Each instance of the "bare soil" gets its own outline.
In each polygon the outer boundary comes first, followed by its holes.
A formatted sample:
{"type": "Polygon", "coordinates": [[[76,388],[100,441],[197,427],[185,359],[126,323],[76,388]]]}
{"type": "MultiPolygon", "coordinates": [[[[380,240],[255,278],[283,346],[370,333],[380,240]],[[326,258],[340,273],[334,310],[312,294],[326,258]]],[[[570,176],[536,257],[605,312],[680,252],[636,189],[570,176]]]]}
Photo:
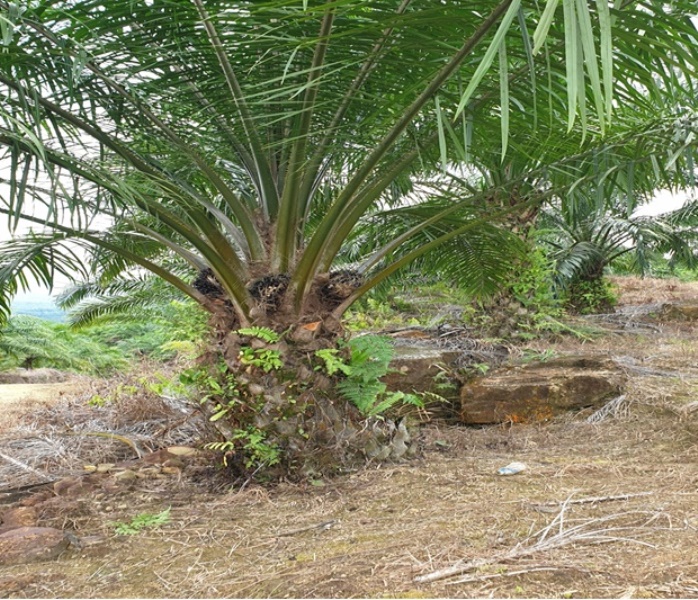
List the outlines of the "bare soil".
{"type": "Polygon", "coordinates": [[[65,382],[53,383],[29,384],[0,384],[0,410],[6,419],[11,415],[19,415],[41,406],[46,406],[54,403],[69,394],[73,394],[80,388],[81,384],[77,379],[71,379],[65,382]]]}
{"type": "MultiPolygon", "coordinates": [[[[471,428],[433,423],[420,430],[421,457],[396,464],[376,465],[333,479],[265,488],[249,485],[241,489],[212,488],[211,469],[200,465],[185,469],[183,473],[138,479],[128,492],[48,499],[39,505],[41,525],[67,528],[82,540],[82,549],[73,548],[53,562],[6,567],[0,574],[0,597],[213,597],[356,597],[421,598],[425,597],[698,598],[698,323],[651,323],[644,327],[622,328],[613,320],[605,335],[534,342],[529,346],[545,355],[584,352],[615,357],[627,369],[631,379],[625,396],[604,419],[591,419],[587,411],[541,423],[471,428]],[[116,535],[114,522],[127,522],[140,513],[156,514],[170,506],[170,521],[135,535],[116,535]],[[513,461],[525,462],[527,469],[517,475],[499,476],[496,470],[513,461]]],[[[628,304],[696,298],[696,287],[644,281],[640,290],[621,296],[628,304]]],[[[16,435],[16,429],[0,428],[0,435],[16,435]]]]}

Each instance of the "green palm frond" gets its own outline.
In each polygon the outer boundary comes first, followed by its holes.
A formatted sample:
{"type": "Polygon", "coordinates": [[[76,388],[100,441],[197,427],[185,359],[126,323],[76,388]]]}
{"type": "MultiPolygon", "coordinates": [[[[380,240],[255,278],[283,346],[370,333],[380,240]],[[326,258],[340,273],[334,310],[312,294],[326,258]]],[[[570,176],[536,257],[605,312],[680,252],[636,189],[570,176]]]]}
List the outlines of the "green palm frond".
{"type": "MultiPolygon", "coordinates": [[[[0,0],[3,51],[0,55],[0,169],[8,184],[0,188],[0,210],[14,231],[21,223],[43,221],[49,230],[78,242],[87,252],[72,257],[64,250],[47,271],[49,250],[37,250],[39,258],[1,272],[0,311],[27,275],[49,282],[61,262],[67,272],[87,261],[109,279],[131,267],[148,269],[200,303],[207,301],[170,267],[175,256],[195,270],[211,269],[243,326],[253,323],[255,301],[248,288],[259,274],[287,274],[298,315],[315,280],[343,259],[356,231],[386,207],[397,211],[407,192],[463,162],[472,179],[456,203],[492,190],[522,197],[584,188],[593,176],[599,198],[610,188],[625,190],[628,206],[660,180],[676,187],[693,177],[693,122],[658,118],[658,107],[691,107],[698,64],[693,0],[675,0],[669,12],[661,0],[606,6],[605,2],[509,0],[397,2],[262,0],[223,3],[183,0],[140,2],[38,0],[19,10],[17,1],[0,0]]],[[[444,244],[444,251],[473,224],[454,224],[458,209],[445,206],[411,236],[380,240],[385,252],[373,282],[444,244]]],[[[460,268],[477,271],[476,254],[493,268],[497,260],[474,242],[463,250],[460,268]]],[[[472,277],[488,288],[491,281],[481,273],[472,277]]]]}

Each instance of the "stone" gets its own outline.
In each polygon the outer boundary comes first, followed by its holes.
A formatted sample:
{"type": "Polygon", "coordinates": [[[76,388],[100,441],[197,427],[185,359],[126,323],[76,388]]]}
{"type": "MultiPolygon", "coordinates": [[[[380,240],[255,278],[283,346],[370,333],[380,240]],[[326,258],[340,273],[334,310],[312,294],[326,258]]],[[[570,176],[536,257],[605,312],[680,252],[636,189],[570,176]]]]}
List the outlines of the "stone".
{"type": "Polygon", "coordinates": [[[461,353],[456,351],[446,350],[433,347],[417,346],[402,344],[400,340],[396,340],[394,357],[390,364],[390,372],[381,379],[386,385],[388,391],[401,391],[405,393],[422,393],[427,392],[444,397],[448,402],[430,402],[428,396],[425,400],[426,407],[432,418],[440,418],[447,419],[453,417],[453,403],[457,405],[458,397],[458,386],[456,382],[443,377],[444,372],[448,372],[455,364],[461,353]],[[443,383],[452,383],[451,389],[444,389],[443,383]]]}
{"type": "Polygon", "coordinates": [[[513,366],[493,372],[464,385],[461,390],[461,403],[460,422],[474,425],[513,422],[543,422],[563,413],[601,405],[610,398],[621,394],[627,381],[627,377],[623,370],[610,359],[590,356],[569,356],[540,363],[513,366]]]}
{"type": "Polygon", "coordinates": [[[36,509],[30,506],[22,506],[5,511],[2,515],[2,521],[0,527],[0,534],[10,530],[22,527],[34,527],[37,523],[38,517],[36,509]]]}
{"type": "Polygon", "coordinates": [[[38,527],[21,527],[0,534],[0,565],[12,565],[52,560],[59,556],[71,543],[63,531],[54,528],[38,527]]]}
{"type": "Polygon", "coordinates": [[[129,469],[125,469],[115,473],[112,477],[118,482],[124,482],[134,480],[138,477],[133,470],[129,469]]]}

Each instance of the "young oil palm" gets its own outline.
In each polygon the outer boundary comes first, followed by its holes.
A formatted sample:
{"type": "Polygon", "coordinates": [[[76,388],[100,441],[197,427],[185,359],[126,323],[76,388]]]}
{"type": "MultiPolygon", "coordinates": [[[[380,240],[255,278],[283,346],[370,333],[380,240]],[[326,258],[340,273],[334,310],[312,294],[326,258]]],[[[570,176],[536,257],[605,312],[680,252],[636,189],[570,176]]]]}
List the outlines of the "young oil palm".
{"type": "MultiPolygon", "coordinates": [[[[262,381],[266,394],[252,394],[245,374],[222,412],[220,396],[203,404],[239,458],[250,448],[250,428],[261,431],[284,451],[286,468],[307,471],[323,464],[322,456],[345,457],[366,451],[366,436],[354,429],[355,413],[313,387],[313,351],[334,344],[343,312],[361,295],[402,267],[464,234],[477,245],[486,225],[543,200],[547,194],[494,209],[466,187],[455,200],[394,237],[382,237],[370,256],[348,269],[335,267],[353,232],[377,207],[389,206],[395,185],[413,179],[428,180],[453,161],[466,161],[479,154],[479,139],[499,139],[499,156],[506,156],[511,125],[544,139],[547,132],[567,128],[576,143],[604,134],[610,123],[614,97],[638,103],[684,87],[696,70],[690,0],[674,0],[671,12],[658,0],[641,4],[548,0],[543,8],[529,0],[478,0],[466,3],[341,0],[261,0],[249,1],[157,0],[130,2],[39,0],[30,4],[0,0],[3,51],[0,55],[0,142],[9,171],[1,209],[13,230],[21,221],[45,228],[28,239],[16,239],[2,247],[0,309],[29,275],[50,285],[57,271],[68,273],[85,262],[105,260],[120,269],[144,268],[167,281],[211,312],[221,356],[234,373],[250,371],[262,381]],[[273,350],[283,355],[286,368],[308,374],[297,389],[288,374],[259,371],[258,366],[240,360],[244,349],[261,341],[235,332],[256,326],[284,336],[273,350]],[[188,263],[197,276],[189,279],[169,268],[173,255],[188,263]]],[[[505,268],[508,258],[493,252],[491,267],[505,268]]],[[[509,181],[496,192],[505,197],[517,181],[509,181]]]]}

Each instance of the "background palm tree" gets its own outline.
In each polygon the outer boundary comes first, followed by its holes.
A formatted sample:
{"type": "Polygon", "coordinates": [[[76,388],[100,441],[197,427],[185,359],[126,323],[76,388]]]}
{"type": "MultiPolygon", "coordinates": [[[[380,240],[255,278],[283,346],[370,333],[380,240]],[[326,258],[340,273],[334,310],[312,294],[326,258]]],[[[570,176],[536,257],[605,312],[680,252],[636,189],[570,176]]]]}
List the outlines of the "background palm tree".
{"type": "MultiPolygon", "coordinates": [[[[56,273],[92,269],[114,274],[143,267],[194,299],[211,313],[221,355],[233,372],[251,368],[238,360],[249,339],[232,332],[255,324],[286,335],[281,351],[289,368],[296,369],[341,331],[340,316],[362,294],[431,250],[465,235],[473,248],[506,247],[494,223],[560,192],[549,188],[525,196],[516,191],[530,174],[523,171],[482,190],[466,185],[446,201],[430,200],[425,217],[393,236],[380,237],[368,257],[356,256],[351,268],[335,268],[360,224],[410,191],[415,179],[431,182],[454,161],[492,160],[494,137],[501,162],[507,155],[512,134],[544,141],[566,127],[565,147],[589,143],[609,130],[614,100],[641,105],[691,92],[697,62],[691,1],[623,3],[548,0],[542,11],[529,0],[478,1],[463,3],[358,0],[219,2],[181,0],[138,2],[40,0],[30,5],[0,0],[3,51],[0,55],[0,142],[9,171],[0,209],[13,230],[20,222],[40,224],[43,230],[2,247],[0,309],[8,307],[9,297],[31,277],[50,285],[56,273]],[[487,199],[508,199],[497,206],[487,199]]],[[[219,428],[231,439],[263,412],[299,423],[295,434],[274,433],[294,466],[299,455],[310,461],[306,437],[317,445],[333,445],[307,431],[341,433],[353,418],[343,409],[318,410],[319,395],[306,391],[293,411],[285,400],[284,378],[266,375],[267,404],[249,395],[226,417],[233,425],[219,428]]],[[[470,260],[461,277],[490,286],[509,261],[504,253],[491,252],[489,261],[470,260]]],[[[533,161],[541,170],[554,152],[539,143],[533,161]]],[[[409,205],[427,201],[425,194],[408,196],[409,205]]]]}

